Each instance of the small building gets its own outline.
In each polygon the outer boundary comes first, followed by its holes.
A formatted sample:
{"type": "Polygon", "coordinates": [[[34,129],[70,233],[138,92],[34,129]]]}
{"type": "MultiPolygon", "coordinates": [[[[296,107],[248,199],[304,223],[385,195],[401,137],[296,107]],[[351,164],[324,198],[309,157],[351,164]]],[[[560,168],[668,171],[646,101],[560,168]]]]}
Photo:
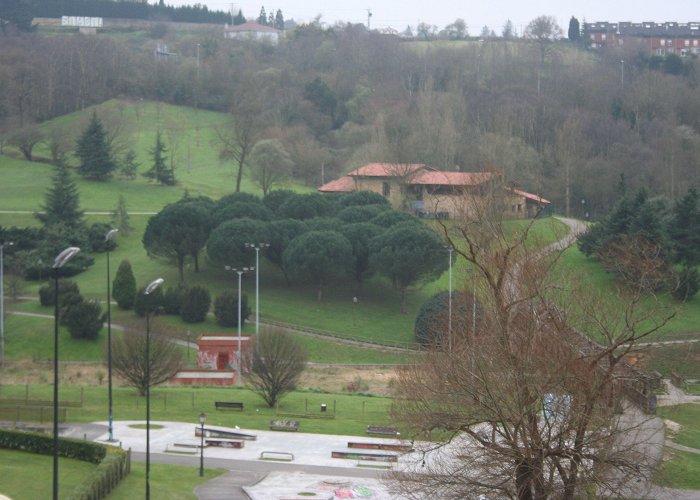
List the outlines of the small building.
{"type": "Polygon", "coordinates": [[[384,195],[395,209],[401,209],[414,212],[418,217],[439,218],[451,218],[467,216],[476,212],[487,202],[487,198],[498,192],[503,196],[504,210],[508,218],[524,218],[533,217],[551,203],[544,198],[518,189],[508,188],[504,191],[502,175],[497,172],[468,172],[440,171],[423,164],[405,164],[371,163],[352,171],[345,176],[325,184],[317,189],[321,192],[330,193],[345,193],[357,191],[369,191],[384,195]]]}
{"type": "Polygon", "coordinates": [[[689,56],[698,57],[700,53],[700,22],[690,22],[686,23],[670,22],[659,23],[653,22],[643,22],[639,23],[625,22],[614,23],[606,22],[597,22],[593,23],[584,23],[584,37],[591,48],[597,49],[615,45],[620,46],[633,43],[643,46],[651,55],[664,56],[672,53],[682,57],[689,56]]]}
{"type": "Polygon", "coordinates": [[[238,335],[202,335],[197,340],[197,348],[196,369],[187,369],[179,371],[172,379],[173,383],[189,385],[231,385],[236,384],[241,373],[249,373],[252,365],[252,339],[250,335],[242,335],[240,339],[240,347],[238,335]],[[239,370],[238,361],[238,353],[240,349],[241,355],[241,365],[239,370]]]}
{"type": "Polygon", "coordinates": [[[278,43],[281,32],[277,29],[269,26],[262,25],[252,22],[246,22],[246,23],[239,25],[226,26],[224,30],[224,37],[226,38],[240,40],[267,41],[274,45],[278,43]]]}

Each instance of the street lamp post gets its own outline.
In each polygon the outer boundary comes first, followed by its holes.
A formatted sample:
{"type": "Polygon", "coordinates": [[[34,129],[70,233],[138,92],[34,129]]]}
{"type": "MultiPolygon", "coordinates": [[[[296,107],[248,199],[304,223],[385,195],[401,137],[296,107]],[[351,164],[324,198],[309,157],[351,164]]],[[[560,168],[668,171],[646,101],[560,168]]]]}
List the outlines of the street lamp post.
{"type": "Polygon", "coordinates": [[[255,272],[256,270],[256,328],[255,333],[258,334],[259,330],[259,253],[260,249],[268,248],[271,245],[268,243],[245,243],[245,248],[253,248],[256,253],[255,272]]]}
{"type": "Polygon", "coordinates": [[[58,500],[58,406],[59,390],[58,367],[59,345],[58,339],[59,321],[59,296],[58,277],[59,269],[63,267],[67,262],[80,252],[80,248],[76,247],[69,247],[64,250],[56,257],[53,265],[54,277],[54,300],[55,304],[54,313],[54,380],[53,403],[53,499],[58,500]]]}
{"type": "Polygon", "coordinates": [[[200,477],[204,477],[204,461],[203,457],[204,447],[204,426],[206,419],[206,414],[202,411],[199,416],[199,421],[201,426],[200,431],[201,436],[200,449],[200,469],[199,473],[200,477]]]}
{"type": "Polygon", "coordinates": [[[119,229],[112,229],[105,234],[105,242],[107,245],[107,319],[108,332],[107,345],[108,369],[108,441],[114,441],[113,430],[113,404],[112,381],[112,348],[111,325],[111,299],[110,266],[110,259],[109,242],[112,241],[119,229]]]}
{"type": "Polygon", "coordinates": [[[4,365],[5,350],[4,347],[4,266],[3,255],[5,246],[12,246],[14,242],[0,243],[0,367],[4,365]]]}
{"type": "Polygon", "coordinates": [[[451,351],[452,349],[452,254],[454,250],[451,246],[447,248],[448,252],[449,264],[449,286],[448,311],[448,350],[451,351]]]}
{"type": "MultiPolygon", "coordinates": [[[[146,338],[145,361],[146,397],[146,487],[145,496],[146,500],[150,500],[150,305],[147,301],[146,308],[146,338]]],[[[144,291],[144,295],[149,295],[161,285],[164,280],[159,278],[149,284],[144,291]]]]}
{"type": "Polygon", "coordinates": [[[225,270],[232,270],[238,274],[238,305],[237,316],[238,320],[237,325],[238,345],[237,354],[237,365],[238,373],[236,385],[241,387],[242,383],[242,366],[241,343],[242,339],[241,335],[242,321],[242,314],[241,309],[242,305],[241,298],[241,287],[242,275],[246,272],[254,270],[256,268],[250,268],[246,267],[240,268],[233,268],[230,266],[225,266],[225,270]]]}

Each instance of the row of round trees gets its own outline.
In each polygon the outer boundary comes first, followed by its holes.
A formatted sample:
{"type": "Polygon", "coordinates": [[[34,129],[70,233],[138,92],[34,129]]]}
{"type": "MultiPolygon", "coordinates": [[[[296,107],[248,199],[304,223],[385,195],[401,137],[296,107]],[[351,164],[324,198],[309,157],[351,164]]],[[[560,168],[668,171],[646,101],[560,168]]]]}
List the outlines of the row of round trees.
{"type": "Polygon", "coordinates": [[[357,192],[337,196],[317,193],[303,194],[282,190],[271,192],[262,199],[246,193],[228,195],[215,202],[208,198],[188,196],[166,207],[149,220],[143,239],[144,246],[150,255],[173,259],[177,264],[183,284],[185,261],[193,260],[195,271],[199,271],[199,254],[205,247],[209,261],[216,265],[239,267],[249,265],[251,253],[247,243],[269,243],[262,253],[269,261],[279,267],[289,284],[311,282],[317,286],[318,300],[322,300],[323,291],[329,284],[344,280],[354,280],[359,284],[374,272],[384,275],[401,292],[403,312],[407,288],[421,281],[435,279],[446,270],[448,264],[443,240],[419,219],[409,214],[392,209],[385,198],[377,193],[357,192]]]}

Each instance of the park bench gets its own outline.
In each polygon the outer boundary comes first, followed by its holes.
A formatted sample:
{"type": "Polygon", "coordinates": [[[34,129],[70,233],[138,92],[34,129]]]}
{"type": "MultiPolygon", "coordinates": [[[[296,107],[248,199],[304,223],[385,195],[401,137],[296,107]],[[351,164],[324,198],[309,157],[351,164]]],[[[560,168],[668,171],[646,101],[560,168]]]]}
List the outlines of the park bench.
{"type": "Polygon", "coordinates": [[[270,451],[261,451],[259,458],[261,460],[267,460],[276,461],[289,462],[294,461],[294,457],[293,453],[286,452],[270,451]]]}
{"type": "Polygon", "coordinates": [[[216,410],[225,409],[238,409],[243,412],[244,404],[241,402],[229,402],[217,401],[216,400],[215,405],[216,410]]]}
{"type": "Polygon", "coordinates": [[[367,434],[378,435],[397,436],[400,434],[397,428],[392,426],[384,426],[368,425],[366,432],[367,434]]]}
{"type": "Polygon", "coordinates": [[[298,431],[299,427],[299,421],[295,420],[278,419],[274,419],[269,422],[269,426],[270,430],[283,431],[298,431]]]}

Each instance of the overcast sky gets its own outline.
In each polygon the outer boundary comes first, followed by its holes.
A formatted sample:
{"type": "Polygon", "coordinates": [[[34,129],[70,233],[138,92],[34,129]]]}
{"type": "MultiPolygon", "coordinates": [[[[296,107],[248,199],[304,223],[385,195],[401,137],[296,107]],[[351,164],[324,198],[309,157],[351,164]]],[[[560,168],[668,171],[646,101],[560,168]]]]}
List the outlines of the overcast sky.
{"type": "Polygon", "coordinates": [[[359,0],[241,0],[234,2],[222,0],[165,0],[166,4],[176,5],[202,3],[212,9],[229,11],[233,4],[236,11],[241,8],[246,18],[257,17],[263,4],[267,11],[281,9],[286,19],[293,19],[298,22],[308,22],[321,13],[322,21],[331,24],[338,20],[355,23],[367,23],[367,8],[372,11],[371,28],[392,27],[402,32],[408,24],[414,28],[420,21],[436,25],[441,28],[459,18],[464,19],[472,35],[477,35],[485,24],[498,33],[509,18],[518,32],[532,19],[543,14],[554,16],[566,33],[570,16],[576,16],[581,22],[608,21],[656,22],[673,21],[683,22],[700,21],[700,0],[651,1],[647,0],[480,0],[359,0]]]}

